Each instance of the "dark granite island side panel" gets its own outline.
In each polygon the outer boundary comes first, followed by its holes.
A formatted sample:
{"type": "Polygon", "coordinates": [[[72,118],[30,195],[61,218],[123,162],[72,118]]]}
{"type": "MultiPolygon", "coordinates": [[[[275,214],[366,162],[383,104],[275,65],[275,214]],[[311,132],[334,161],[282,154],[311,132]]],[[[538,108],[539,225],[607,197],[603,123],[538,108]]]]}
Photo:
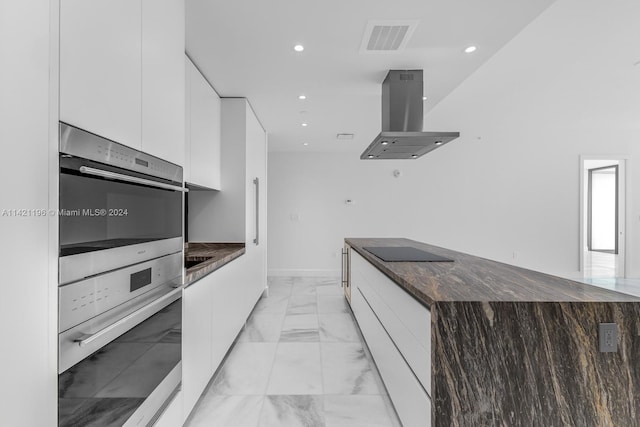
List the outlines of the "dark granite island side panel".
{"type": "Polygon", "coordinates": [[[437,302],[432,307],[432,384],[433,426],[581,426],[640,426],[640,303],[554,302],[437,302]],[[617,322],[619,330],[618,353],[600,353],[598,345],[598,323],[617,322]]]}
{"type": "Polygon", "coordinates": [[[345,239],[348,244],[375,267],[431,311],[431,397],[433,426],[465,426],[551,427],[640,426],[640,298],[635,297],[405,239],[345,239]],[[365,251],[363,246],[411,246],[453,259],[455,263],[385,262],[365,251]],[[616,323],[618,327],[618,351],[610,353],[599,352],[599,323],[616,323]]]}

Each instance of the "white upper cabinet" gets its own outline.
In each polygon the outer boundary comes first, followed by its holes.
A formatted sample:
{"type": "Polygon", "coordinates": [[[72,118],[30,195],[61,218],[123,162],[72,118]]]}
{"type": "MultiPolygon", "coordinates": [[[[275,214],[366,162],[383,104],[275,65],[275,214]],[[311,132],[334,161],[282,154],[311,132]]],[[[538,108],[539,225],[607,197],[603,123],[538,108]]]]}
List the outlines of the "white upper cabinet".
{"type": "Polygon", "coordinates": [[[184,126],[185,90],[184,86],[185,74],[184,53],[185,41],[184,0],[142,0],[142,150],[148,153],[180,165],[184,165],[184,126]]]}
{"type": "Polygon", "coordinates": [[[187,120],[187,135],[188,139],[186,152],[188,169],[186,180],[190,183],[217,190],[221,189],[221,174],[220,170],[221,148],[221,100],[215,91],[191,61],[187,57],[187,80],[188,100],[189,104],[186,110],[188,115],[187,120]]]}
{"type": "Polygon", "coordinates": [[[141,149],[141,2],[128,0],[60,0],[60,120],[137,149],[141,149]]]}
{"type": "Polygon", "coordinates": [[[185,106],[184,67],[185,13],[183,0],[61,0],[60,13],[60,120],[80,128],[180,165],[184,165],[184,110],[185,106]]]}

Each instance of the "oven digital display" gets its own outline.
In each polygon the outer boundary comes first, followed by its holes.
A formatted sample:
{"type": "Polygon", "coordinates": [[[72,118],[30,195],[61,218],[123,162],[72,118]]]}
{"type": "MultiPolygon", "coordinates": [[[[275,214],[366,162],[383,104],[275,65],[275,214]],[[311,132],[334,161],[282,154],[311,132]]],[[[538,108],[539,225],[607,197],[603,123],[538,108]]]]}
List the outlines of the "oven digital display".
{"type": "Polygon", "coordinates": [[[149,165],[147,161],[137,158],[135,158],[135,163],[138,165],[145,166],[143,167],[148,167],[149,165]]]}
{"type": "Polygon", "coordinates": [[[152,273],[152,267],[132,274],[130,276],[130,292],[133,292],[151,283],[152,273]]]}

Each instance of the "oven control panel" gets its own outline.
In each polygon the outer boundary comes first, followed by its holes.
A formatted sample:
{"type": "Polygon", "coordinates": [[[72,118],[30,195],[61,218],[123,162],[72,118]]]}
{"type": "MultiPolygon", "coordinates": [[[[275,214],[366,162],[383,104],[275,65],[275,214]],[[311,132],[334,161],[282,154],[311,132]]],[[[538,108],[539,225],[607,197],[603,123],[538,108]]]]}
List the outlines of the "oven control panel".
{"type": "Polygon", "coordinates": [[[83,130],[61,122],[60,127],[60,152],[109,165],[126,169],[141,173],[176,182],[183,182],[183,171],[182,167],[159,158],[139,151],[118,143],[83,130]]]}
{"type": "Polygon", "coordinates": [[[59,287],[59,332],[61,333],[73,327],[143,294],[180,276],[182,271],[182,252],[170,255],[103,274],[59,287]]]}

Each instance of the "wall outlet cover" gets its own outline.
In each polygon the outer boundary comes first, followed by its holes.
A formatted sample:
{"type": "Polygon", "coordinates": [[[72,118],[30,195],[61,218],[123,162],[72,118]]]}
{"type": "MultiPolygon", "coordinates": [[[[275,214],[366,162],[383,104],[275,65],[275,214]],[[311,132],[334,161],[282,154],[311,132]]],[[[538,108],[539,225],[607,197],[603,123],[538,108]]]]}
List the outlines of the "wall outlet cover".
{"type": "Polygon", "coordinates": [[[618,328],[616,323],[599,323],[599,351],[604,353],[611,352],[617,352],[618,328]]]}

